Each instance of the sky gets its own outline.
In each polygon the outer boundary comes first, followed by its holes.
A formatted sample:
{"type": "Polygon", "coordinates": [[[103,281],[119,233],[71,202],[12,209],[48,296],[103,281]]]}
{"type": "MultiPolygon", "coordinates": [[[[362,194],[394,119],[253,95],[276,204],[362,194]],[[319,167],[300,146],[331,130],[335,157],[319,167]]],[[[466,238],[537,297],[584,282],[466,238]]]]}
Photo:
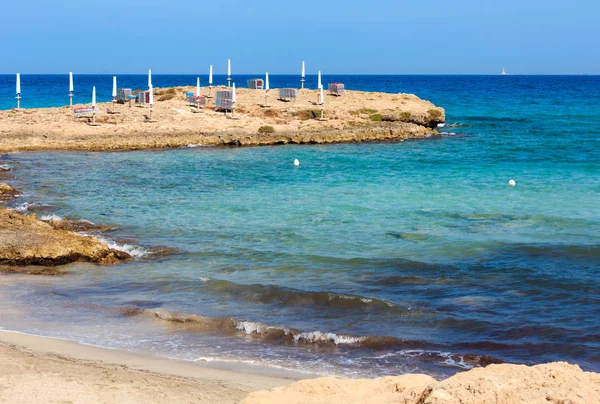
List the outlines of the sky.
{"type": "Polygon", "coordinates": [[[145,74],[150,67],[154,74],[184,74],[206,73],[210,64],[214,65],[215,74],[226,74],[227,58],[232,60],[233,74],[252,74],[267,71],[273,74],[297,74],[304,59],[308,74],[315,74],[317,70],[332,74],[498,74],[504,66],[511,74],[600,74],[600,26],[597,22],[600,11],[600,2],[596,0],[496,0],[418,0],[414,1],[390,0],[305,0],[301,1],[257,0],[202,1],[198,0],[58,0],[2,0],[0,6],[0,73],[37,73],[60,74],[71,71],[81,74],[145,74]]]}

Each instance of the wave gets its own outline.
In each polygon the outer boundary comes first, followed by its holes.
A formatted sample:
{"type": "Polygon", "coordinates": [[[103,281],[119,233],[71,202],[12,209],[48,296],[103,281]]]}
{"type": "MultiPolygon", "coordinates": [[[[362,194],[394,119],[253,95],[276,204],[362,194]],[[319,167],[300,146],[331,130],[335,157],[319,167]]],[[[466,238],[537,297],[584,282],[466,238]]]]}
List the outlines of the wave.
{"type": "MultiPolygon", "coordinates": [[[[254,321],[243,320],[231,317],[211,317],[198,314],[180,313],[161,308],[151,308],[151,306],[160,306],[161,302],[149,301],[129,301],[136,306],[113,307],[94,304],[83,304],[67,301],[62,304],[69,307],[107,312],[126,317],[140,317],[158,321],[164,325],[176,328],[186,332],[195,332],[211,335],[242,338],[246,341],[308,349],[314,348],[323,351],[339,352],[338,349],[352,350],[376,359],[383,356],[413,356],[425,361],[430,360],[458,367],[469,366],[485,366],[492,363],[502,363],[503,361],[497,358],[479,354],[450,352],[452,347],[439,344],[415,340],[407,340],[389,336],[343,334],[318,330],[306,331],[284,326],[272,325],[254,321]]],[[[462,344],[454,344],[453,347],[467,347],[489,349],[489,343],[466,343],[462,344]]]]}
{"type": "Polygon", "coordinates": [[[63,219],[62,217],[57,215],[53,213],[49,214],[43,215],[40,217],[40,220],[45,221],[62,221],[63,219]]]}
{"type": "Polygon", "coordinates": [[[392,310],[395,311],[404,311],[390,301],[382,299],[357,295],[327,291],[306,291],[275,285],[249,284],[251,285],[233,283],[226,280],[218,280],[206,277],[200,277],[200,281],[204,283],[204,288],[214,292],[234,294],[238,298],[263,303],[275,303],[285,305],[310,304],[331,307],[337,307],[343,309],[366,309],[382,311],[392,310]]]}
{"type": "Polygon", "coordinates": [[[15,206],[15,207],[12,208],[17,211],[22,213],[27,212],[32,204],[26,202],[15,206]]]}
{"type": "Polygon", "coordinates": [[[303,331],[283,326],[274,326],[257,322],[239,320],[231,317],[218,318],[204,316],[196,314],[183,314],[161,309],[126,308],[118,309],[121,314],[130,315],[141,315],[159,320],[175,326],[181,326],[188,330],[193,329],[201,332],[250,337],[258,342],[291,345],[301,347],[317,347],[321,349],[345,347],[349,349],[364,349],[375,351],[395,349],[400,354],[412,353],[421,356],[433,356],[445,363],[454,366],[463,367],[484,366],[491,363],[503,363],[500,359],[484,355],[447,352],[446,347],[421,341],[405,340],[396,337],[367,335],[366,336],[318,331],[303,331]]]}
{"type": "MultiPolygon", "coordinates": [[[[146,257],[152,253],[150,251],[140,246],[128,244],[124,243],[125,244],[119,244],[113,240],[96,235],[92,236],[102,242],[106,244],[110,248],[118,251],[122,251],[127,253],[131,256],[135,258],[141,258],[146,257]]],[[[81,233],[85,235],[85,233],[81,233]]]]}

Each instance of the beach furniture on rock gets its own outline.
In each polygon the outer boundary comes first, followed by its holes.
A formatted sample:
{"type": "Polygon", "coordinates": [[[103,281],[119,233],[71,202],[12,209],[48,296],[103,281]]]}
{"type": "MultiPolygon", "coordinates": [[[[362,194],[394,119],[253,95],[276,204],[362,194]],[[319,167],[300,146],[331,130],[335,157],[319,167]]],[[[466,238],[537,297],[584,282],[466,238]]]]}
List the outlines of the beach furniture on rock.
{"type": "Polygon", "coordinates": [[[131,96],[132,92],[131,88],[118,88],[117,91],[117,102],[121,103],[125,103],[129,101],[129,96],[131,96]]]}
{"type": "Polygon", "coordinates": [[[76,119],[79,119],[85,117],[87,118],[91,116],[98,111],[94,108],[90,106],[86,106],[84,107],[80,107],[74,108],[74,114],[76,119]]]}
{"type": "Polygon", "coordinates": [[[329,83],[328,88],[331,95],[339,96],[343,96],[345,94],[345,90],[344,85],[343,83],[333,82],[335,83],[329,83]]]}
{"type": "Polygon", "coordinates": [[[199,112],[201,111],[200,107],[206,105],[207,102],[206,97],[202,96],[191,95],[186,97],[186,100],[189,106],[194,107],[196,108],[191,110],[194,112],[199,112]]]}
{"type": "Polygon", "coordinates": [[[255,78],[247,81],[248,88],[251,89],[260,89],[260,90],[264,89],[264,80],[260,78],[255,78]]]}
{"type": "Polygon", "coordinates": [[[69,72],[69,97],[70,101],[69,105],[72,106],[73,104],[74,87],[73,80],[73,73],[71,72],[69,72]]]}
{"type": "Polygon", "coordinates": [[[140,106],[143,106],[149,103],[149,92],[145,91],[136,91],[132,94],[136,96],[135,102],[140,106]]]}
{"type": "Polygon", "coordinates": [[[280,88],[279,91],[279,100],[288,102],[293,101],[295,101],[297,97],[297,89],[293,88],[280,88]]]}
{"type": "Polygon", "coordinates": [[[214,105],[216,110],[221,111],[227,112],[227,111],[232,109],[233,105],[233,91],[229,90],[219,90],[215,92],[215,96],[214,105]]]}
{"type": "Polygon", "coordinates": [[[20,109],[21,93],[21,86],[20,73],[17,73],[16,76],[16,95],[17,105],[17,109],[20,109]]]}

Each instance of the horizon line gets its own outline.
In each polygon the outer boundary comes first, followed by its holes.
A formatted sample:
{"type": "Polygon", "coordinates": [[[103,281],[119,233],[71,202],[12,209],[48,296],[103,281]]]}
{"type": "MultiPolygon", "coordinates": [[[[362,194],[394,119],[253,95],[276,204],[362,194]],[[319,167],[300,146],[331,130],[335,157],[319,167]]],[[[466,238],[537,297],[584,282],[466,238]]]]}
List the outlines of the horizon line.
{"type": "MultiPolygon", "coordinates": [[[[510,73],[506,75],[499,73],[326,73],[320,72],[324,76],[329,75],[352,76],[600,76],[600,73],[510,73]]],[[[80,73],[72,72],[73,75],[104,76],[126,75],[131,76],[147,76],[149,73],[80,73]]],[[[17,74],[25,75],[68,76],[70,72],[62,73],[28,73],[13,72],[9,73],[0,73],[0,76],[13,76],[17,74]]],[[[186,76],[190,76],[209,75],[209,73],[156,73],[152,72],[152,76],[171,76],[175,75],[186,76]]],[[[293,73],[273,73],[269,72],[270,75],[277,76],[296,76],[301,77],[301,74],[293,73]]],[[[236,76],[264,75],[264,73],[237,73],[230,76],[236,76]]],[[[227,73],[213,73],[214,76],[227,76],[227,73]]],[[[318,72],[313,74],[307,74],[304,76],[317,76],[318,72]]]]}

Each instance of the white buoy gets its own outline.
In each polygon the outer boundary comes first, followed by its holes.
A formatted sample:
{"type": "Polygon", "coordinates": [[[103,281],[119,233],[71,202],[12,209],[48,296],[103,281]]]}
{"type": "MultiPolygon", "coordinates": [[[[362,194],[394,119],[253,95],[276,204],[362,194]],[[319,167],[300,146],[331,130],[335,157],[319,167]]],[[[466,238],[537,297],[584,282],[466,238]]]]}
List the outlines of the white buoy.
{"type": "Polygon", "coordinates": [[[297,159],[295,159],[294,162],[294,166],[299,166],[300,164],[299,160],[297,159]]]}
{"type": "Polygon", "coordinates": [[[516,184],[515,180],[510,179],[508,184],[510,184],[508,185],[512,187],[516,186],[516,184]]]}

